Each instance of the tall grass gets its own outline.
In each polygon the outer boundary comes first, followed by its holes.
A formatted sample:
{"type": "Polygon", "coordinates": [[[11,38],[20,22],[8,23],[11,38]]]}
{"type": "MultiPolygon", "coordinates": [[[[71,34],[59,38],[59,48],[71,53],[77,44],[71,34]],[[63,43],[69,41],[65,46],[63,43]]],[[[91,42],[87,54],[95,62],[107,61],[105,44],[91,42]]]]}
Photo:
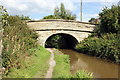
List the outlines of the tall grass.
{"type": "MultiPolygon", "coordinates": [[[[35,49],[30,49],[35,53],[33,55],[29,56],[27,56],[24,60],[21,65],[22,65],[22,67],[18,69],[19,68],[14,67],[9,70],[9,74],[5,77],[8,78],[44,78],[46,73],[47,73],[48,67],[49,69],[49,63],[48,65],[49,61],[48,63],[50,57],[50,53],[44,48],[40,46],[41,47],[39,47],[35,49]]],[[[19,58],[20,60],[22,59],[20,58],[19,58]]]]}
{"type": "Polygon", "coordinates": [[[5,75],[7,75],[10,69],[16,67],[14,68],[18,68],[18,69],[22,67],[24,65],[21,65],[22,63],[26,58],[27,57],[32,55],[34,53],[30,51],[30,49],[35,48],[37,48],[38,44],[37,43],[37,38],[38,36],[36,32],[32,30],[30,30],[26,24],[17,16],[8,16],[7,21],[7,25],[5,25],[3,26],[4,30],[3,35],[3,44],[4,48],[3,46],[2,57],[2,65],[5,69],[5,75]]]}

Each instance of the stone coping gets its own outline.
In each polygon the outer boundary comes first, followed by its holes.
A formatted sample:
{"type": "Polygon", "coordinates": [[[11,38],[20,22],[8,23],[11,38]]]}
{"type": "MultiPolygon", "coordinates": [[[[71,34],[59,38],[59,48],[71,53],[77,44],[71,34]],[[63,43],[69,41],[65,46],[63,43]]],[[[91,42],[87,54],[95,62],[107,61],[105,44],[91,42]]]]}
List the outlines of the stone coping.
{"type": "Polygon", "coordinates": [[[58,19],[44,19],[40,20],[26,20],[27,23],[34,22],[48,22],[52,21],[59,22],[70,22],[81,23],[85,24],[98,25],[96,24],[95,24],[87,22],[82,22],[74,20],[70,20],[58,19]]]}

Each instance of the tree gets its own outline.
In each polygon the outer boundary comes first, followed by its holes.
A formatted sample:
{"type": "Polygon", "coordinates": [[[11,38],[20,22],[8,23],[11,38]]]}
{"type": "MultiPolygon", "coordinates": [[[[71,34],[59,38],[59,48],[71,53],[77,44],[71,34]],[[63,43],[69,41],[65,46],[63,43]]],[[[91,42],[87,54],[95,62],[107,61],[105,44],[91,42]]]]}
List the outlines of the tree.
{"type": "Polygon", "coordinates": [[[57,6],[54,10],[54,13],[55,19],[59,19],[60,17],[60,11],[58,7],[57,6]]]}
{"type": "Polygon", "coordinates": [[[43,19],[61,19],[72,20],[76,20],[76,15],[75,14],[71,14],[73,13],[69,10],[65,9],[65,7],[63,3],[61,3],[60,8],[56,7],[54,10],[54,15],[45,16],[43,19]]]}
{"type": "Polygon", "coordinates": [[[71,20],[75,20],[76,19],[76,15],[75,14],[71,14],[73,13],[69,10],[66,10],[66,18],[64,19],[71,20]]]}
{"type": "MultiPolygon", "coordinates": [[[[120,2],[119,0],[118,11],[118,23],[120,27],[120,2]]],[[[120,31],[120,30],[119,29],[119,31],[120,31]]]]}
{"type": "Polygon", "coordinates": [[[119,19],[120,15],[119,13],[120,13],[118,9],[119,7],[114,5],[110,8],[107,8],[107,7],[103,9],[103,11],[99,14],[101,23],[100,25],[100,29],[102,33],[114,33],[118,32],[120,28],[120,23],[119,25],[120,17],[119,19]]]}
{"type": "Polygon", "coordinates": [[[91,23],[95,24],[99,24],[99,19],[95,18],[92,18],[88,21],[91,23]]]}
{"type": "Polygon", "coordinates": [[[95,18],[91,18],[89,21],[90,23],[94,23],[96,19],[95,18]]]}
{"type": "Polygon", "coordinates": [[[63,3],[61,3],[60,10],[60,15],[62,19],[65,19],[66,15],[66,10],[63,3]]]}

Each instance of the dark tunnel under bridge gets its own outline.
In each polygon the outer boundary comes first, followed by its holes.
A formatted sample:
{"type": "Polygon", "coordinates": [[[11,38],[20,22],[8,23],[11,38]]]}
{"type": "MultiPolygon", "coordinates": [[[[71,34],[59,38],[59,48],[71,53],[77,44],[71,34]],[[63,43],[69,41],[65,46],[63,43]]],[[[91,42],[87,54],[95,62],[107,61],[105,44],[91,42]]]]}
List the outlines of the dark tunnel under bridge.
{"type": "Polygon", "coordinates": [[[53,48],[66,49],[74,49],[77,43],[78,43],[77,39],[73,36],[69,34],[61,33],[57,33],[59,34],[54,34],[47,38],[47,40],[45,42],[45,48],[53,48]]]}

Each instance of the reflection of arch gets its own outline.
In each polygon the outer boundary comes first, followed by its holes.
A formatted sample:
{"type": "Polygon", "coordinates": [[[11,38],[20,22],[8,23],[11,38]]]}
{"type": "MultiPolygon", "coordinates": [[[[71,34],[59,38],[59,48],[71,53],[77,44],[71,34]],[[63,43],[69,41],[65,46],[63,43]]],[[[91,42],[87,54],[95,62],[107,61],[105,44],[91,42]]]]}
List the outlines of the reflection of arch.
{"type": "Polygon", "coordinates": [[[45,43],[52,37],[56,35],[60,35],[64,38],[66,43],[65,43],[64,47],[61,48],[73,49],[78,42],[78,40],[72,35],[64,33],[55,33],[57,34],[53,34],[48,37],[45,41],[44,46],[46,47],[45,43]]]}

